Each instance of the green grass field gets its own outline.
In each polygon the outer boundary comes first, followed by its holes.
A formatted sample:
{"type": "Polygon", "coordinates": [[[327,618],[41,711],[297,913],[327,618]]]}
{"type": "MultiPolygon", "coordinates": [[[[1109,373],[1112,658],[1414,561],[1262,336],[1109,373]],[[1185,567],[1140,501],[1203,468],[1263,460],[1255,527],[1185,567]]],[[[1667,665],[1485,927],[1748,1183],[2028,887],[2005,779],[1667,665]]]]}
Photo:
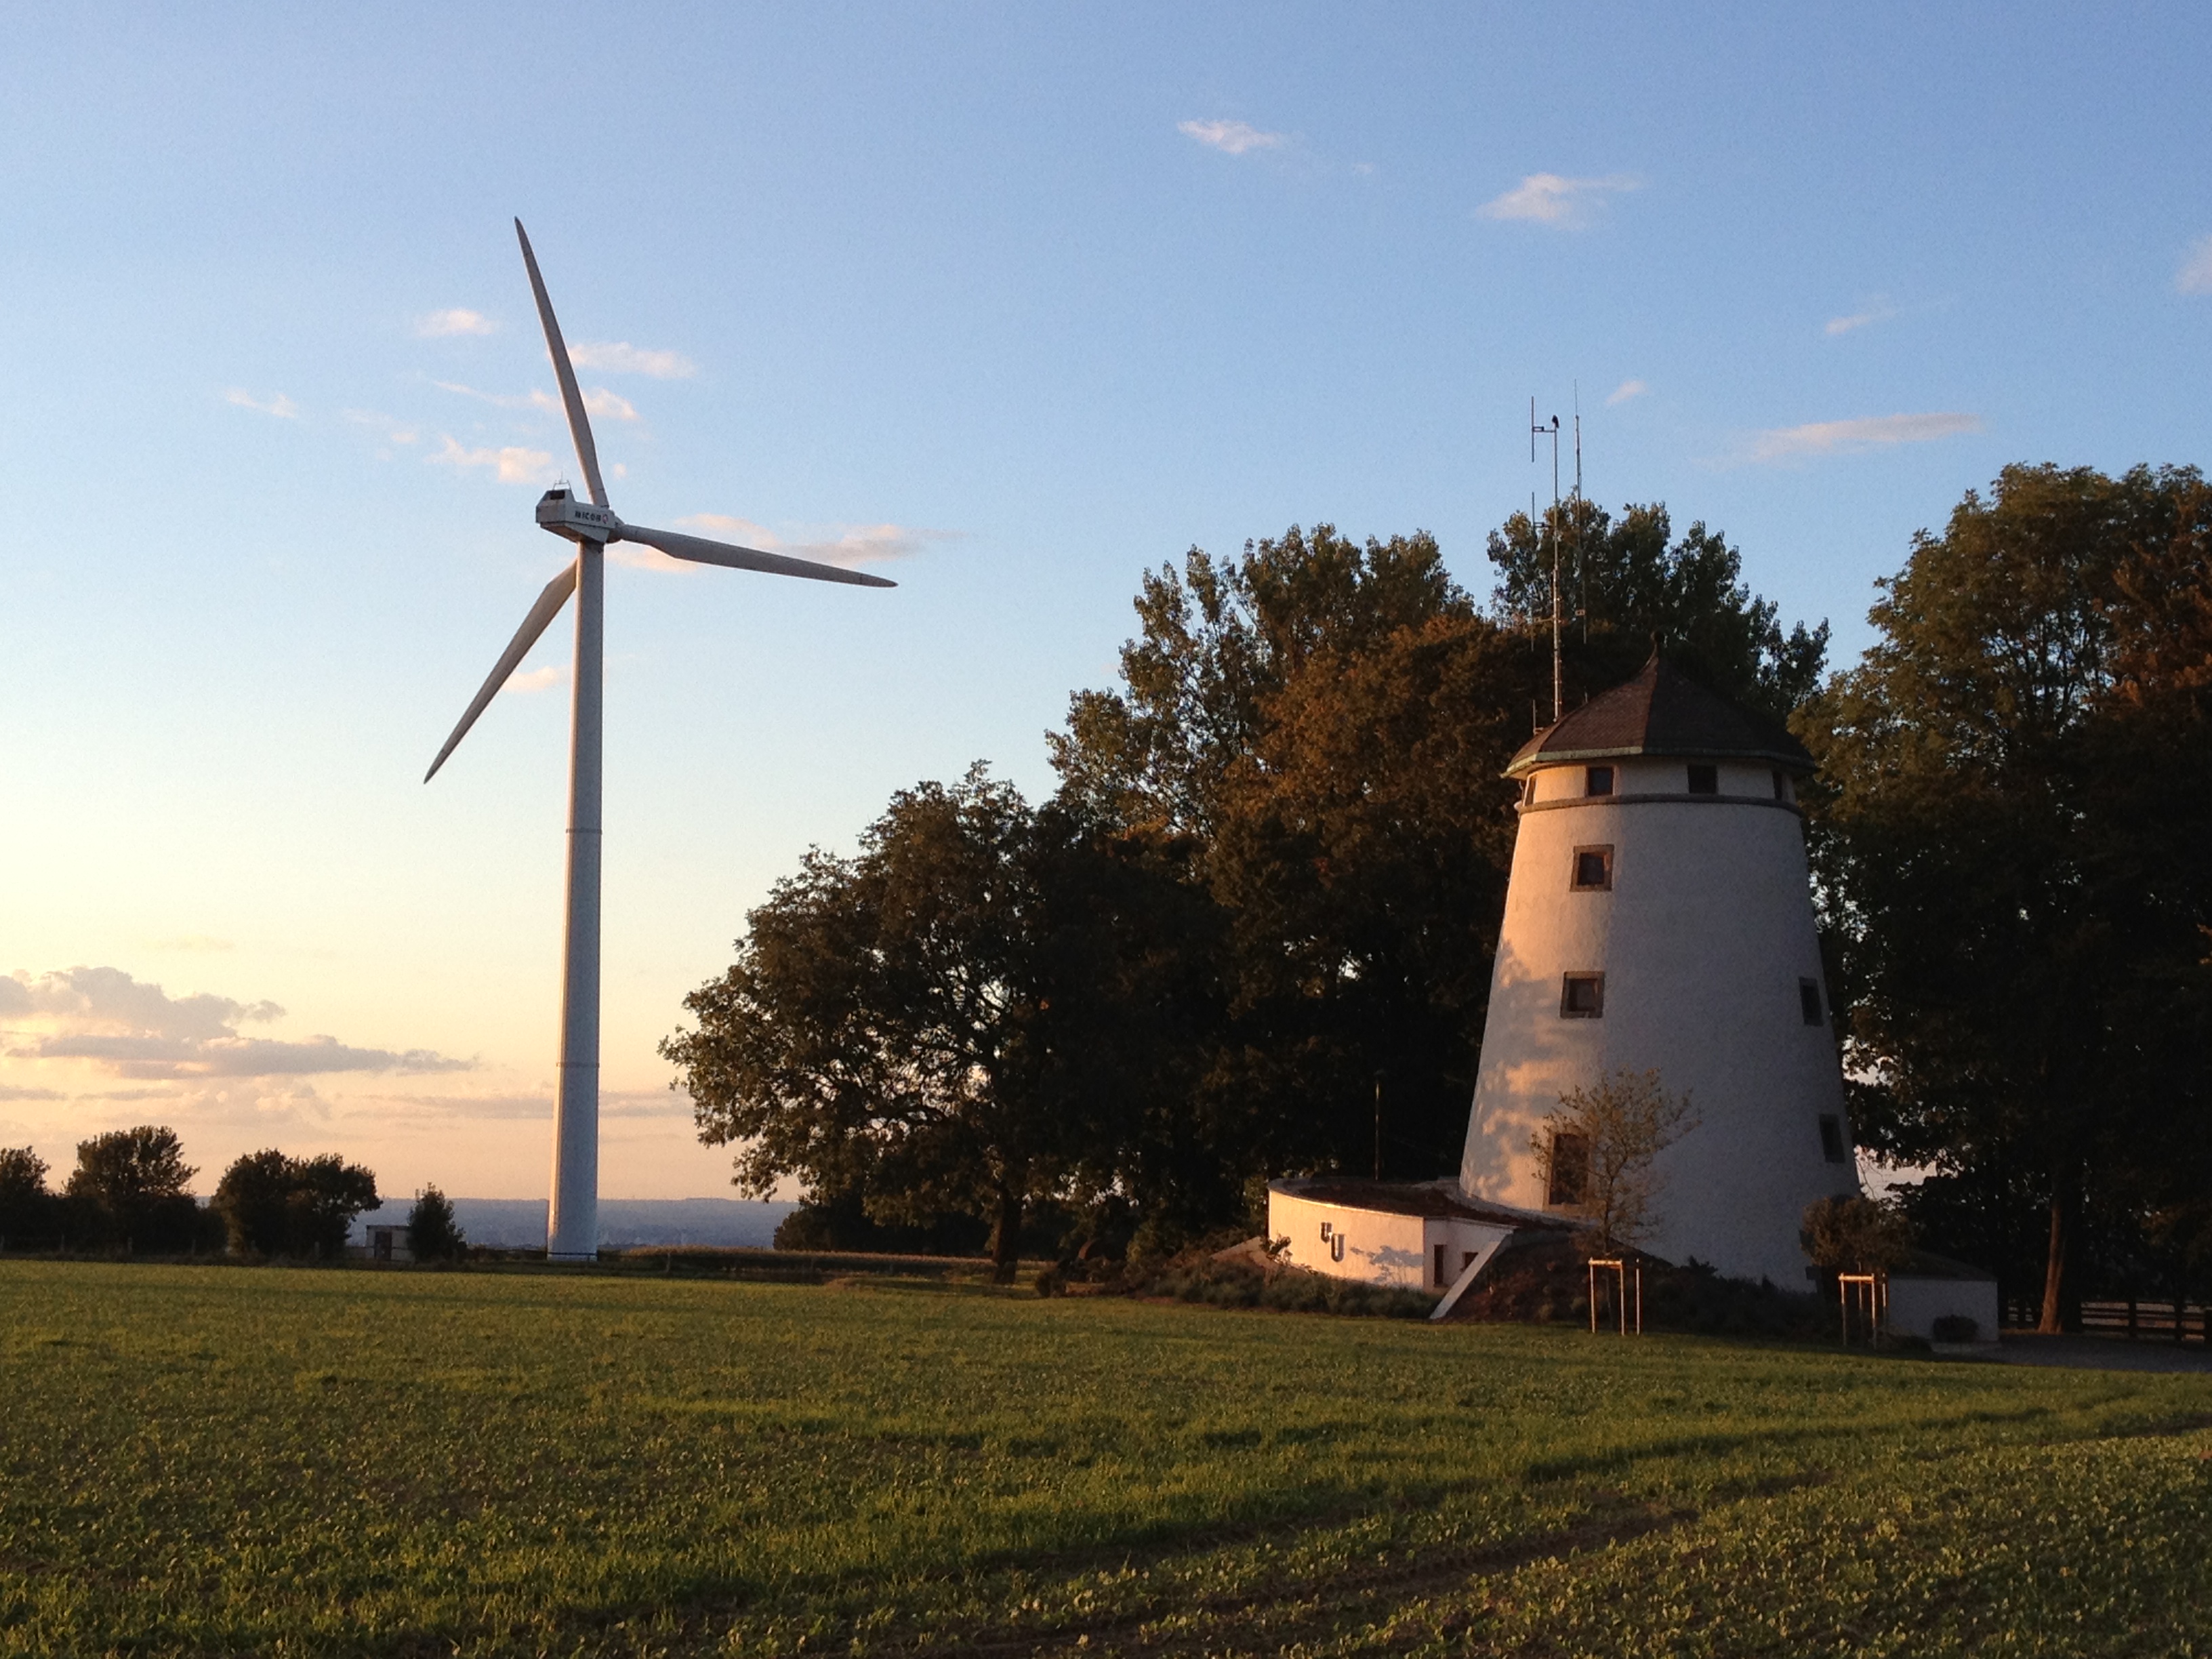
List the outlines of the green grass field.
{"type": "Polygon", "coordinates": [[[610,1277],[134,1267],[0,1262],[0,1653],[498,1654],[890,1653],[2196,1654],[2212,1644],[2212,1379],[1949,1364],[1682,1338],[1596,1339],[1570,1330],[1333,1320],[891,1284],[804,1287],[610,1277]]]}

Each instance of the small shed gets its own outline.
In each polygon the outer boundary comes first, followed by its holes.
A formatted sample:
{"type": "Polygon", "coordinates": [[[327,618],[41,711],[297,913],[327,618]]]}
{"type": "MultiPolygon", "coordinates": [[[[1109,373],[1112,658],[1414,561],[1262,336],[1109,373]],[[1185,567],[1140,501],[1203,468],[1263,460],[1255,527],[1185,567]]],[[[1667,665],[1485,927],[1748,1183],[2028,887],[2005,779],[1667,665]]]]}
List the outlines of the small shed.
{"type": "Polygon", "coordinates": [[[1288,1243],[1277,1259],[1316,1272],[1377,1285],[1443,1293],[1487,1259],[1507,1237],[1525,1227],[1559,1228],[1559,1219],[1468,1197],[1455,1180],[1400,1182],[1332,1177],[1278,1180],[1269,1182],[1268,1236],[1288,1243]]]}
{"type": "Polygon", "coordinates": [[[1994,1346],[1999,1336],[2000,1305],[1996,1277],[1978,1268],[1924,1251],[1914,1250],[1905,1262],[1887,1274],[1885,1325],[1889,1334],[1955,1343],[1967,1341],[1994,1346]],[[1947,1325],[1944,1336],[1939,1340],[1935,1328],[1938,1320],[1972,1322],[1971,1336],[1958,1324],[1947,1325]]]}
{"type": "Polygon", "coordinates": [[[359,1248],[364,1258],[375,1261],[411,1261],[413,1258],[408,1243],[407,1227],[404,1223],[370,1223],[366,1228],[366,1244],[359,1248]]]}

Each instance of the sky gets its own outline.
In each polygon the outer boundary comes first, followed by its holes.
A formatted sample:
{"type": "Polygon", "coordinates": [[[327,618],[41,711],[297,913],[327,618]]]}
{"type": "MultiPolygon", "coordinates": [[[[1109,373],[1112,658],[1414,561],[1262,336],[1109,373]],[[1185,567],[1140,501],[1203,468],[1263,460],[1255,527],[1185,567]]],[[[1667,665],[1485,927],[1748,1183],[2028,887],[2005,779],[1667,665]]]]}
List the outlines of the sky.
{"type": "Polygon", "coordinates": [[[1110,684],[1146,568],[1322,521],[1355,536],[1433,532],[1459,581],[1486,595],[1486,533],[1551,485],[1549,448],[1531,465],[1528,414],[1582,416],[1586,490],[1607,507],[1655,500],[1725,533],[1785,619],[1832,620],[1838,665],[1865,648],[1875,580],[2008,462],[2203,464],[2212,374],[2212,13],[2197,8],[1142,5],[224,6],[0,6],[10,84],[0,107],[0,480],[15,514],[0,572],[0,1146],[32,1145],[61,1175],[85,1136],[143,1121],[176,1127],[206,1191],[231,1158],[266,1146],[365,1162],[386,1193],[544,1194],[557,1006],[569,629],[557,623],[431,785],[422,771],[564,552],[531,518],[538,493],[574,471],[510,221],[526,222],[590,398],[613,507],[626,518],[858,564],[901,584],[881,592],[630,559],[608,572],[603,1194],[617,1198],[727,1194],[727,1153],[700,1145],[656,1043],[684,1022],[684,995],[727,967],[747,913],[811,846],[848,851],[896,789],[984,761],[1035,795],[1052,787],[1044,741],[1075,689],[1110,684]]]}

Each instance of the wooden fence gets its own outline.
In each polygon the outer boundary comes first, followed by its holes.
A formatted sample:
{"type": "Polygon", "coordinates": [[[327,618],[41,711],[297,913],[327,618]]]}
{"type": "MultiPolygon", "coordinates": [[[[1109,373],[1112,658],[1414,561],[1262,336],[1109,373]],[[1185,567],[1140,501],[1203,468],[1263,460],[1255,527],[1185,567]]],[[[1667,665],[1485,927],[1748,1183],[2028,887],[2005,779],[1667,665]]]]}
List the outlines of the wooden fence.
{"type": "MultiPolygon", "coordinates": [[[[2086,1300],[2081,1304],[2081,1330],[2086,1334],[2118,1337],[2129,1340],[2207,1343],[2208,1340],[2208,1309],[2204,1304],[2170,1300],[2130,1298],[2086,1300]]],[[[2008,1298],[2002,1308],[2006,1328],[2033,1330],[2040,1321],[2041,1303],[2036,1299],[2008,1298]]]]}

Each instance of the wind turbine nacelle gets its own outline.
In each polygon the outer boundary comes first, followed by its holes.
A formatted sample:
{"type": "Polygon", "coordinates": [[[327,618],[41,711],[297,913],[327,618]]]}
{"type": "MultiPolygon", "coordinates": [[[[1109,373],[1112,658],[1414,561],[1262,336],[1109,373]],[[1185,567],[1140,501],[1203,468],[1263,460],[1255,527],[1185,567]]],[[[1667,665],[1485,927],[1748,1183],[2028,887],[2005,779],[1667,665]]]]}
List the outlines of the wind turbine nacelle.
{"type": "Polygon", "coordinates": [[[611,510],[576,498],[570,490],[558,488],[548,490],[536,506],[536,520],[543,529],[579,543],[604,544],[618,537],[623,525],[611,510]]]}

